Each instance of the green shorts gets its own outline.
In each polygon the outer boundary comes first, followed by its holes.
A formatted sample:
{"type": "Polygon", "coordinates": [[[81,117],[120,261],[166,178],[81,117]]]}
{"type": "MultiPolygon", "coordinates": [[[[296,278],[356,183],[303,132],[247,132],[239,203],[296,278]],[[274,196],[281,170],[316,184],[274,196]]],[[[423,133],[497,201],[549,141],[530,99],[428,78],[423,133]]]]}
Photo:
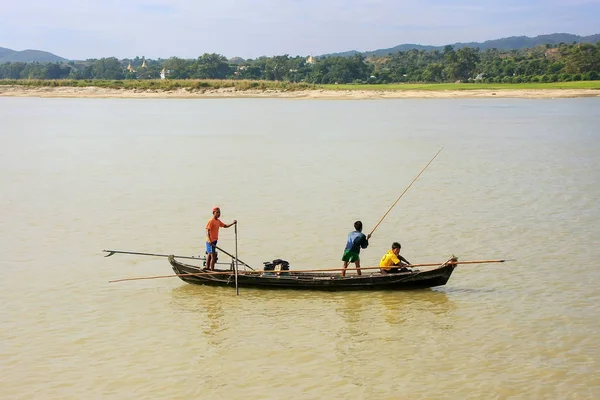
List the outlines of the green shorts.
{"type": "Polygon", "coordinates": [[[360,254],[356,252],[351,250],[345,250],[342,259],[342,261],[347,262],[353,262],[360,261],[359,255],[360,254]]]}

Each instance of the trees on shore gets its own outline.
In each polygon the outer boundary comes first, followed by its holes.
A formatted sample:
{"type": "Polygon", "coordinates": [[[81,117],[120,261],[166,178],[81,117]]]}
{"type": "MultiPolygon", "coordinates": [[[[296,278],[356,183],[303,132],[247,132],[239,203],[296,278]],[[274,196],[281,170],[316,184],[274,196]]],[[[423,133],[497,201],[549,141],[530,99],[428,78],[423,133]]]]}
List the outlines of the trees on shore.
{"type": "Polygon", "coordinates": [[[259,58],[251,60],[234,59],[230,60],[219,54],[204,54],[196,59],[183,59],[175,57],[169,59],[147,60],[140,58],[119,60],[113,57],[66,63],[10,63],[0,64],[0,79],[91,79],[114,80],[137,79],[160,79],[162,73],[166,79],[236,79],[302,82],[318,84],[347,83],[453,82],[519,83],[528,82],[550,82],[600,79],[600,41],[596,44],[566,44],[539,46],[531,49],[506,51],[495,49],[462,48],[456,49],[448,45],[441,51],[408,50],[381,57],[364,58],[360,53],[349,57],[333,56],[317,58],[291,57],[287,55],[259,58]]]}

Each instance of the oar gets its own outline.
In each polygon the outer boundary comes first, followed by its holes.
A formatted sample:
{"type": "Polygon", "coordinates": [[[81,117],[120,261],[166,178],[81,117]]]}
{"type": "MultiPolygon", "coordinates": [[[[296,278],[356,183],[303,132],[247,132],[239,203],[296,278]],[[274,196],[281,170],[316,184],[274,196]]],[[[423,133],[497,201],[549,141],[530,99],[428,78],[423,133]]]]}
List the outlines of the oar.
{"type": "Polygon", "coordinates": [[[244,262],[233,255],[224,250],[217,246],[215,246],[216,249],[222,252],[230,257],[235,260],[249,268],[250,270],[254,271],[254,269],[244,262]]]}
{"type": "Polygon", "coordinates": [[[403,196],[420,176],[428,167],[439,154],[443,149],[442,147],[429,162],[413,180],[408,186],[396,200],[371,231],[369,235],[370,236],[371,236],[384,219],[393,208],[403,196]]]}

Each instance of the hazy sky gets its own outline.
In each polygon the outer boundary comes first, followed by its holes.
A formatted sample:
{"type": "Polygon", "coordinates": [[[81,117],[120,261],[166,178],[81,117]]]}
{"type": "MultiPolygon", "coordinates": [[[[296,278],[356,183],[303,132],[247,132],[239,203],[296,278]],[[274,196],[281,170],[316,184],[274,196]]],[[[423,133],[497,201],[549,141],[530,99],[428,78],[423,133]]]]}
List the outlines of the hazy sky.
{"type": "Polygon", "coordinates": [[[48,51],[69,59],[79,59],[108,57],[129,58],[145,56],[152,59],[172,57],[195,58],[206,52],[215,52],[230,57],[254,58],[263,55],[312,55],[356,49],[362,51],[386,48],[405,43],[440,45],[462,41],[481,41],[503,37],[561,32],[585,35],[600,33],[600,0],[504,0],[500,1],[470,0],[222,0],[215,1],[196,0],[21,0],[4,2],[0,8],[0,46],[16,50],[35,49],[48,51]]]}

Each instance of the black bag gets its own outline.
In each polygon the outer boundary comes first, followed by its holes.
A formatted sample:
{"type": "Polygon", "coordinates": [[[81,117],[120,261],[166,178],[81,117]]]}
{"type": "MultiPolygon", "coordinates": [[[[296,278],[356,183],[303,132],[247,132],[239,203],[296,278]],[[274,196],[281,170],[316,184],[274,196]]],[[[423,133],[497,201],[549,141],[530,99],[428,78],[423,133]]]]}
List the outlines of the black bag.
{"type": "Polygon", "coordinates": [[[279,259],[274,259],[276,260],[265,262],[264,261],[264,266],[263,270],[266,271],[289,271],[289,262],[285,260],[279,259]]]}

